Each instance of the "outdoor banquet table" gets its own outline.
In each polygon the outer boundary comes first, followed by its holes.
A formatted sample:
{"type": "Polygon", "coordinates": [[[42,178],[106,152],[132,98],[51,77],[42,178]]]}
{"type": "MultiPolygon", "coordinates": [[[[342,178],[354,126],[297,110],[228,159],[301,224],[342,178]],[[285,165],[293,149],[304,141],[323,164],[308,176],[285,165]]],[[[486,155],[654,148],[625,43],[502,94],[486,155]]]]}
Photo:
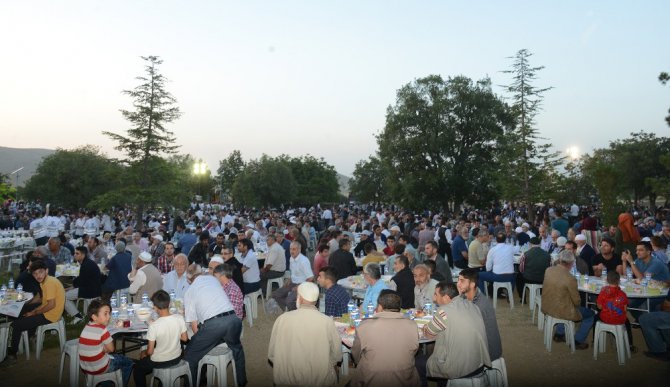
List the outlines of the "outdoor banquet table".
{"type": "MultiPolygon", "coordinates": [[[[635,310],[645,312],[650,312],[650,299],[667,298],[668,287],[650,287],[646,289],[641,285],[633,283],[629,283],[627,279],[622,278],[620,287],[626,294],[629,299],[643,299],[645,303],[640,307],[628,307],[629,310],[635,310]]],[[[600,278],[596,277],[589,277],[588,286],[583,278],[579,280],[578,287],[579,291],[588,295],[595,295],[595,297],[586,296],[586,306],[592,305],[596,305],[596,299],[599,294],[602,287],[606,285],[606,281],[604,281],[600,278]]]]}
{"type": "Polygon", "coordinates": [[[18,318],[20,313],[23,308],[25,304],[33,298],[33,294],[28,292],[24,292],[24,299],[21,301],[17,301],[14,297],[10,297],[5,299],[0,306],[0,314],[15,318],[18,318]]]}
{"type": "MultiPolygon", "coordinates": [[[[350,349],[353,345],[355,333],[351,331],[349,323],[336,320],[333,320],[343,345],[350,349]]],[[[436,338],[428,338],[424,336],[423,331],[424,325],[429,323],[432,319],[432,315],[427,315],[420,317],[410,317],[417,325],[417,329],[419,336],[419,343],[424,344],[434,342],[436,338]]],[[[406,312],[405,314],[409,316],[413,310],[410,310],[410,313],[406,312]]],[[[341,318],[338,320],[345,320],[349,317],[341,318]]]]}

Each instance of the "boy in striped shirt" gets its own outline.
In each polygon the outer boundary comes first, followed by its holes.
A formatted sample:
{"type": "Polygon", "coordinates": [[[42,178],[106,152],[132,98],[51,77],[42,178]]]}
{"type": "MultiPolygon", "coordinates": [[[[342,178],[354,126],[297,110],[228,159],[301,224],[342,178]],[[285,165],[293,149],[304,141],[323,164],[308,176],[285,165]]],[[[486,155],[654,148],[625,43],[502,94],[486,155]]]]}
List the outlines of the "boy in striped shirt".
{"type": "Polygon", "coordinates": [[[124,387],[128,385],[133,366],[133,361],[125,356],[116,354],[110,355],[115,349],[113,340],[107,329],[107,326],[110,320],[111,308],[108,303],[97,300],[93,300],[88,309],[88,314],[89,322],[85,327],[80,335],[78,352],[80,361],[80,367],[85,374],[94,375],[113,372],[119,369],[122,371],[124,387]]]}

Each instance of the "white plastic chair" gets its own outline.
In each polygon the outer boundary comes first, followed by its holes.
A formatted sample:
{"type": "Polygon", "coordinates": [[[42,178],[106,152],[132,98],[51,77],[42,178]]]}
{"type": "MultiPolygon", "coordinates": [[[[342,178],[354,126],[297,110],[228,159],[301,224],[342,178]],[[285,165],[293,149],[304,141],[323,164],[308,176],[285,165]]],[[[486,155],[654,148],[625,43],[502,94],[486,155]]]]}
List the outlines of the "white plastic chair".
{"type": "Polygon", "coordinates": [[[183,377],[188,377],[188,385],[192,387],[192,378],[189,365],[185,360],[181,360],[177,365],[167,368],[155,368],[153,371],[153,375],[150,381],[149,386],[153,386],[155,380],[159,380],[163,387],[169,387],[174,385],[175,381],[183,377]]]}
{"type": "Polygon", "coordinates": [[[4,360],[6,356],[7,352],[7,344],[9,333],[10,326],[9,322],[4,324],[0,325],[0,362],[4,360]]]}
{"type": "Polygon", "coordinates": [[[69,375],[70,387],[75,387],[79,385],[79,373],[80,363],[79,359],[78,352],[79,339],[74,339],[66,342],[65,346],[61,354],[59,372],[59,385],[62,381],[62,378],[64,366],[65,357],[69,355],[69,375]]]}
{"type": "Polygon", "coordinates": [[[256,291],[248,294],[244,296],[244,303],[247,308],[247,316],[250,326],[253,326],[253,318],[258,318],[258,298],[260,298],[262,303],[263,298],[261,289],[256,291]]]}
{"type": "Polygon", "coordinates": [[[341,375],[345,376],[348,375],[349,371],[349,360],[351,351],[349,350],[351,349],[344,345],[341,346],[343,357],[342,362],[340,370],[341,375]]]}
{"type": "Polygon", "coordinates": [[[220,387],[227,386],[227,366],[230,362],[233,368],[234,386],[238,386],[236,370],[232,352],[225,343],[214,348],[198,362],[198,372],[196,382],[196,386],[200,386],[201,373],[202,367],[206,365],[207,379],[207,386],[210,387],[218,386],[220,387]]]}
{"type": "Polygon", "coordinates": [[[487,376],[486,371],[482,371],[482,372],[478,374],[468,378],[452,379],[448,380],[447,387],[483,387],[488,386],[488,380],[487,376]]]}
{"type": "Polygon", "coordinates": [[[561,319],[556,318],[546,314],[546,318],[544,328],[544,340],[547,351],[551,353],[551,349],[553,338],[554,330],[554,326],[558,324],[565,324],[565,339],[567,344],[570,348],[572,353],[576,352],[575,351],[575,338],[574,340],[575,325],[573,321],[561,319]]]}
{"type": "Polygon", "coordinates": [[[607,333],[610,333],[614,335],[617,352],[618,361],[619,365],[625,365],[626,357],[631,358],[630,347],[628,336],[625,329],[625,325],[623,324],[616,325],[608,324],[598,321],[596,324],[594,335],[594,347],[593,354],[595,361],[597,358],[598,352],[605,352],[606,349],[607,333]]]}
{"type": "Polygon", "coordinates": [[[530,284],[526,283],[524,286],[521,301],[522,305],[525,299],[526,289],[530,290],[529,291],[529,306],[531,311],[534,311],[535,303],[535,299],[538,294],[540,294],[540,289],[542,289],[543,285],[541,284],[530,284]]]}
{"type": "Polygon", "coordinates": [[[110,372],[97,375],[86,375],[86,387],[92,387],[96,386],[101,383],[106,381],[110,381],[114,383],[116,387],[123,387],[123,380],[122,373],[120,369],[113,372],[110,372]]]}
{"type": "Polygon", "coordinates": [[[501,357],[491,362],[492,364],[491,369],[487,369],[486,373],[488,380],[489,386],[494,387],[508,387],[508,381],[507,377],[506,364],[504,359],[505,358],[501,357]]]}
{"type": "Polygon", "coordinates": [[[497,304],[498,292],[499,289],[507,289],[508,293],[508,298],[511,310],[514,308],[514,296],[512,290],[512,282],[493,282],[493,303],[494,309],[497,308],[497,304]]]}
{"type": "Polygon", "coordinates": [[[48,331],[55,330],[58,332],[60,349],[62,351],[65,346],[66,338],[65,324],[62,316],[57,322],[48,324],[42,325],[37,328],[36,335],[36,359],[40,361],[40,355],[43,348],[44,335],[48,331]]]}
{"type": "Polygon", "coordinates": [[[28,331],[23,331],[21,335],[21,340],[20,338],[18,353],[21,354],[21,353],[25,353],[26,357],[26,361],[30,359],[30,351],[29,340],[28,331]]]}
{"type": "Polygon", "coordinates": [[[76,305],[78,308],[81,300],[83,303],[83,310],[82,315],[85,316],[87,315],[87,311],[90,304],[95,298],[89,298],[91,299],[85,298],[77,298],[76,303],[76,305]]]}
{"type": "Polygon", "coordinates": [[[266,298],[269,298],[272,293],[272,284],[277,284],[280,289],[283,285],[284,278],[282,277],[272,279],[268,279],[266,289],[266,298]]]}
{"type": "Polygon", "coordinates": [[[544,326],[545,316],[541,310],[542,306],[541,296],[539,293],[535,298],[534,303],[535,301],[535,307],[532,311],[532,323],[534,323],[535,317],[535,313],[537,310],[538,316],[538,330],[543,330],[544,326]]]}

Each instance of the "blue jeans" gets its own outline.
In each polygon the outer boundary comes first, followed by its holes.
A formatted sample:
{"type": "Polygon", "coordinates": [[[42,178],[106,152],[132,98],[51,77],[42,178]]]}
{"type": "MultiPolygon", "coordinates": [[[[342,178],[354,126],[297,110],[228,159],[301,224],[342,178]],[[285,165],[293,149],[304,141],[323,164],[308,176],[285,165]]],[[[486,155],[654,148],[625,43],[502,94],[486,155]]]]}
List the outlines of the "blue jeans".
{"type": "Polygon", "coordinates": [[[644,337],[650,352],[657,353],[666,353],[670,348],[670,312],[658,312],[646,313],[639,317],[639,321],[644,337]]]}
{"type": "MultiPolygon", "coordinates": [[[[134,363],[131,359],[125,356],[121,355],[113,354],[108,367],[107,373],[111,373],[119,369],[121,370],[122,374],[123,382],[124,386],[128,386],[129,381],[132,371],[134,363]]],[[[109,383],[110,387],[113,384],[109,383]]]]}
{"type": "MultiPolygon", "coordinates": [[[[590,309],[583,307],[579,307],[578,309],[582,317],[582,320],[579,327],[575,333],[575,341],[579,343],[585,342],[589,333],[589,332],[593,325],[595,313],[590,309]]],[[[565,334],[565,328],[564,324],[557,324],[556,329],[556,334],[561,336],[565,334]]]]}
{"type": "Polygon", "coordinates": [[[240,339],[242,328],[242,321],[234,314],[208,320],[200,325],[197,332],[191,339],[184,351],[183,359],[189,363],[193,379],[197,379],[198,362],[212,349],[218,345],[225,342],[232,351],[236,369],[238,384],[244,386],[247,382],[245,368],[245,357],[243,348],[240,339]]]}
{"type": "MultiPolygon", "coordinates": [[[[511,282],[514,288],[514,279],[515,273],[499,274],[494,273],[491,271],[484,271],[479,273],[478,286],[483,294],[486,294],[486,282],[511,282]]],[[[511,293],[508,297],[514,297],[511,293]]]]}

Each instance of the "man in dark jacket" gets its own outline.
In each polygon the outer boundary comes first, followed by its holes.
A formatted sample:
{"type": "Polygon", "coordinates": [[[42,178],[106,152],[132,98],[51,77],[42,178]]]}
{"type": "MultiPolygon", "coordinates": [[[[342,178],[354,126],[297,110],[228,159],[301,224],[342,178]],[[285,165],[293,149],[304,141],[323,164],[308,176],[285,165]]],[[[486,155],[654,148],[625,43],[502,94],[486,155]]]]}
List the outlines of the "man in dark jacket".
{"type": "Polygon", "coordinates": [[[350,251],[351,247],[351,243],[349,239],[344,238],[339,241],[339,249],[332,253],[329,258],[329,266],[335,267],[339,279],[345,278],[356,274],[358,270],[356,264],[354,257],[350,251]]]}
{"type": "Polygon", "coordinates": [[[128,275],[132,269],[131,263],[132,261],[132,257],[131,253],[125,250],[125,243],[121,242],[117,242],[115,246],[116,253],[108,262],[106,266],[108,270],[108,275],[106,280],[102,286],[102,298],[105,300],[109,300],[113,292],[120,289],[127,289],[130,284],[128,279],[128,275]]]}
{"type": "Polygon", "coordinates": [[[71,323],[75,324],[83,319],[82,314],[78,311],[74,301],[79,298],[90,299],[100,297],[101,293],[101,276],[99,267],[93,260],[88,258],[88,249],[83,246],[77,246],[75,250],[74,258],[76,262],[80,264],[79,276],[73,280],[73,287],[67,290],[65,296],[66,297],[65,308],[68,314],[75,317],[71,323]]]}
{"type": "Polygon", "coordinates": [[[550,266],[551,260],[551,255],[540,247],[541,240],[538,237],[530,238],[530,248],[528,251],[524,252],[519,265],[519,270],[522,275],[516,275],[517,282],[516,285],[519,296],[521,296],[526,283],[543,285],[545,270],[550,266]]]}
{"type": "Polygon", "coordinates": [[[193,247],[188,255],[189,264],[196,263],[204,267],[208,266],[209,258],[209,234],[207,231],[203,231],[199,237],[199,243],[194,246],[193,247]]]}
{"type": "Polygon", "coordinates": [[[409,267],[409,260],[403,255],[399,255],[394,261],[394,270],[396,274],[392,277],[391,281],[395,284],[396,290],[401,298],[403,310],[413,308],[415,303],[414,294],[415,283],[412,271],[409,267]]]}

